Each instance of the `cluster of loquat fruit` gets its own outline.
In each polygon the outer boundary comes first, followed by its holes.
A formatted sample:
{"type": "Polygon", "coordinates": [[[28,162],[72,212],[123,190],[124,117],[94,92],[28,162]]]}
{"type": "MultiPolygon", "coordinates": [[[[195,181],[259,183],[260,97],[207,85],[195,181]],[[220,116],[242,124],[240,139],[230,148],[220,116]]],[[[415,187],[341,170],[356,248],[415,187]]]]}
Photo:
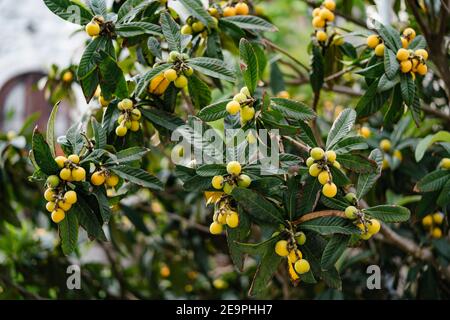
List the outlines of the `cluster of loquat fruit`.
{"type": "Polygon", "coordinates": [[[379,220],[372,218],[366,218],[364,212],[360,210],[356,207],[357,203],[357,199],[355,193],[346,193],[345,199],[354,205],[347,206],[344,212],[347,219],[354,220],[355,225],[361,230],[360,238],[364,240],[370,239],[371,237],[379,232],[381,228],[381,224],[379,220]]]}
{"type": "Polygon", "coordinates": [[[255,110],[252,105],[254,100],[251,96],[249,91],[247,87],[243,87],[238,94],[234,96],[232,101],[228,102],[226,106],[226,111],[231,115],[235,115],[240,112],[240,120],[242,125],[253,119],[255,115],[255,110]]]}
{"type": "Polygon", "coordinates": [[[441,238],[443,233],[441,228],[439,226],[443,225],[444,218],[444,214],[440,212],[435,212],[437,213],[426,215],[422,220],[422,224],[424,228],[428,230],[432,238],[437,238],[435,239],[441,238]]]}
{"type": "Polygon", "coordinates": [[[423,49],[419,49],[414,51],[403,48],[400,48],[397,52],[396,56],[398,61],[400,62],[400,69],[402,73],[410,73],[414,78],[416,73],[423,76],[427,73],[428,69],[426,63],[427,58],[428,60],[428,52],[423,49]]]}
{"type": "Polygon", "coordinates": [[[223,229],[223,225],[226,225],[231,228],[236,228],[239,224],[239,216],[234,207],[229,203],[228,198],[224,198],[226,200],[218,202],[213,218],[213,221],[210,226],[210,233],[216,235],[222,233],[223,229]]]}
{"type": "Polygon", "coordinates": [[[119,182],[119,177],[113,173],[107,170],[101,169],[102,170],[97,170],[91,175],[91,179],[90,180],[93,185],[98,186],[105,184],[108,187],[114,188],[119,182]]]}
{"type": "MultiPolygon", "coordinates": [[[[222,15],[225,17],[229,17],[239,15],[248,15],[250,10],[248,5],[244,2],[240,1],[233,5],[228,2],[222,1],[221,3],[221,7],[222,15]]],[[[211,15],[216,17],[220,14],[218,9],[214,7],[210,7],[208,10],[211,15]]]]}
{"type": "Polygon", "coordinates": [[[383,57],[384,55],[385,46],[380,36],[373,34],[374,35],[369,35],[367,38],[367,46],[370,48],[374,49],[374,52],[376,56],[383,57]]]}
{"type": "Polygon", "coordinates": [[[168,69],[164,72],[158,75],[151,80],[149,87],[149,92],[156,95],[162,95],[167,89],[171,82],[173,82],[175,87],[181,89],[185,88],[188,84],[188,77],[192,76],[194,70],[184,62],[190,57],[187,54],[176,51],[170,51],[167,61],[169,63],[173,63],[172,68],[168,69]]]}
{"type": "MultiPolygon", "coordinates": [[[[191,35],[200,33],[204,31],[205,29],[205,25],[200,21],[191,15],[186,21],[186,24],[182,26],[181,30],[181,34],[186,35],[191,35]]],[[[213,17],[214,19],[218,20],[217,19],[213,17]]]]}
{"type": "MultiPolygon", "coordinates": [[[[333,22],[335,18],[333,11],[335,10],[336,6],[335,2],[332,0],[325,0],[320,7],[315,8],[312,12],[313,17],[312,24],[315,30],[315,37],[319,43],[323,43],[327,41],[329,37],[328,38],[327,29],[329,23],[333,22]]],[[[338,41],[343,42],[343,38],[341,36],[338,41]]]]}
{"type": "Polygon", "coordinates": [[[329,167],[330,165],[338,169],[342,168],[337,160],[336,162],[336,154],[333,150],[324,151],[321,147],[316,147],[311,149],[310,153],[310,157],[306,160],[306,164],[309,169],[309,174],[314,177],[317,177],[319,182],[323,185],[322,192],[324,196],[332,198],[337,194],[337,187],[332,181],[332,176],[329,167]]]}
{"type": "Polygon", "coordinates": [[[222,190],[226,194],[231,194],[232,190],[237,186],[244,188],[248,188],[252,181],[250,177],[245,174],[241,174],[242,168],[239,162],[235,161],[232,161],[228,163],[226,168],[229,175],[225,176],[225,177],[221,175],[217,175],[213,177],[211,183],[214,189],[218,190],[222,190]]]}
{"type": "Polygon", "coordinates": [[[119,102],[117,106],[121,113],[117,121],[119,125],[116,128],[115,132],[117,136],[122,137],[126,135],[129,130],[133,132],[139,131],[140,127],[141,111],[135,107],[133,101],[129,99],[124,99],[119,102]]]}
{"type": "Polygon", "coordinates": [[[288,258],[289,266],[290,270],[293,266],[293,268],[298,275],[300,275],[309,272],[310,268],[309,262],[305,259],[303,259],[303,255],[299,248],[299,246],[303,245],[306,241],[306,235],[302,232],[290,233],[291,236],[286,240],[279,240],[275,245],[275,253],[280,256],[288,258]]]}
{"type": "Polygon", "coordinates": [[[66,183],[74,181],[77,182],[84,181],[86,177],[86,172],[84,168],[79,165],[80,159],[78,155],[73,154],[68,157],[60,156],[56,157],[55,161],[60,169],[59,176],[55,175],[52,175],[48,177],[46,182],[47,188],[44,193],[44,197],[47,202],[46,208],[51,214],[52,221],[59,224],[65,217],[65,213],[71,209],[72,205],[77,202],[77,195],[75,191],[69,189],[66,183]]]}
{"type": "MultiPolygon", "coordinates": [[[[403,156],[400,150],[392,150],[392,144],[390,140],[388,139],[382,139],[379,144],[380,149],[382,150],[384,154],[393,152],[391,153],[392,157],[396,158],[400,161],[404,160],[403,159],[403,156]]],[[[382,164],[382,169],[385,170],[389,168],[389,164],[388,160],[384,157],[382,164]]]]}
{"type": "Polygon", "coordinates": [[[96,37],[101,33],[102,29],[102,25],[103,25],[105,21],[103,17],[101,16],[96,16],[86,25],[85,29],[86,33],[91,37],[95,38],[96,37]]]}

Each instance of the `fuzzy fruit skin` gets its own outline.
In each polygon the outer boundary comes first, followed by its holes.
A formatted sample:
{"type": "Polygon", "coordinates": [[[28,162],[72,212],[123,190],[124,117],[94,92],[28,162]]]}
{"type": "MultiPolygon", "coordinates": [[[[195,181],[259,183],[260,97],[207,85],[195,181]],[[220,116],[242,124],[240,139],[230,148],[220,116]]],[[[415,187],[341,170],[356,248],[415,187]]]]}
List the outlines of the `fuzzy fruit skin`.
{"type": "Polygon", "coordinates": [[[193,32],[192,28],[190,28],[192,27],[188,25],[184,25],[181,29],[181,34],[186,35],[191,35],[193,32]]]}
{"type": "Polygon", "coordinates": [[[242,103],[246,101],[247,100],[247,96],[246,95],[242,93],[240,93],[236,94],[233,98],[233,100],[239,103],[242,103]]]}
{"type": "Polygon", "coordinates": [[[314,158],[310,157],[308,157],[306,161],[306,164],[308,168],[313,164],[314,164],[314,160],[315,162],[314,158]]]}
{"type": "Polygon", "coordinates": [[[370,137],[371,133],[370,128],[366,127],[361,127],[360,132],[359,132],[361,136],[362,136],[367,139],[368,138],[370,137]]]}
{"type": "Polygon", "coordinates": [[[367,46],[370,48],[375,48],[378,44],[379,46],[380,41],[378,36],[376,35],[371,35],[367,37],[367,46]]]}
{"type": "Polygon", "coordinates": [[[59,176],[60,176],[61,179],[66,181],[70,181],[72,178],[71,170],[67,168],[63,168],[60,172],[59,176]]]}
{"type": "Polygon", "coordinates": [[[280,240],[276,243],[275,248],[275,252],[280,256],[284,257],[289,255],[288,248],[287,250],[288,242],[285,240],[280,240]]]}
{"type": "Polygon", "coordinates": [[[325,197],[333,198],[337,193],[337,186],[333,183],[327,183],[323,186],[322,191],[323,195],[327,196],[325,197]]]}
{"type": "Polygon", "coordinates": [[[450,169],[450,158],[443,158],[440,163],[440,167],[444,169],[450,169]]]}
{"type": "Polygon", "coordinates": [[[239,187],[248,188],[250,185],[252,181],[250,177],[248,175],[242,174],[239,176],[238,185],[239,187]]]}
{"type": "Polygon", "coordinates": [[[240,110],[240,106],[239,102],[232,100],[234,101],[230,101],[226,106],[226,110],[230,115],[234,115],[237,114],[240,110]]]}
{"type": "Polygon", "coordinates": [[[223,176],[219,175],[218,176],[214,176],[212,179],[212,184],[213,188],[219,190],[223,188],[224,179],[223,176]]]}
{"type": "Polygon", "coordinates": [[[409,57],[409,51],[403,48],[402,48],[398,50],[396,55],[397,59],[397,60],[402,61],[404,61],[408,59],[409,57]]]}
{"type": "Polygon", "coordinates": [[[245,86],[241,88],[240,93],[241,93],[247,96],[247,97],[251,97],[250,91],[249,91],[248,87],[245,86]]]}
{"type": "Polygon", "coordinates": [[[375,55],[380,57],[384,56],[384,53],[385,47],[383,43],[378,44],[375,48],[375,55]]]}
{"type": "Polygon", "coordinates": [[[405,37],[410,41],[414,39],[416,35],[416,33],[414,29],[410,28],[406,28],[403,32],[403,36],[405,37]]]}
{"type": "Polygon", "coordinates": [[[357,198],[355,193],[349,192],[351,193],[347,193],[345,196],[345,198],[348,202],[353,203],[357,201],[357,198]]]}
{"type": "Polygon", "coordinates": [[[75,164],[78,164],[80,161],[80,159],[78,155],[74,154],[70,155],[69,154],[68,160],[75,164]]]}
{"type": "Polygon", "coordinates": [[[334,15],[329,9],[325,8],[322,8],[320,12],[319,17],[326,21],[332,22],[333,20],[334,22],[334,15]]]}
{"type": "Polygon", "coordinates": [[[58,209],[54,211],[53,211],[51,215],[51,218],[53,222],[58,223],[65,219],[65,213],[62,209],[58,209]]]}
{"type": "Polygon", "coordinates": [[[64,201],[60,201],[58,204],[59,208],[60,208],[66,212],[70,210],[72,206],[72,205],[64,201]]]}
{"type": "Polygon", "coordinates": [[[227,164],[227,172],[230,174],[235,175],[239,175],[241,172],[241,168],[242,170],[240,163],[236,161],[232,161],[227,164]]]}
{"type": "Polygon", "coordinates": [[[412,62],[409,60],[405,60],[400,63],[400,68],[402,73],[409,73],[412,69],[412,62]]]}
{"type": "Polygon", "coordinates": [[[425,216],[422,220],[422,225],[425,227],[430,227],[432,225],[433,221],[433,217],[430,215],[425,216]]]}
{"type": "Polygon", "coordinates": [[[105,183],[105,175],[101,172],[97,171],[93,173],[90,180],[91,180],[91,183],[96,186],[99,186],[105,183]]]}
{"type": "Polygon", "coordinates": [[[223,16],[226,17],[235,16],[236,14],[236,9],[233,7],[228,6],[223,9],[223,16]]]}
{"type": "Polygon", "coordinates": [[[169,69],[164,72],[164,76],[167,80],[171,82],[176,80],[177,78],[177,74],[176,70],[172,69],[169,69]]]}
{"type": "Polygon", "coordinates": [[[115,132],[117,136],[122,137],[126,135],[128,130],[127,127],[120,125],[116,128],[115,132]]]}
{"type": "Polygon", "coordinates": [[[249,13],[249,8],[247,4],[242,2],[235,5],[236,15],[248,15],[249,13]]]}
{"type": "Polygon", "coordinates": [[[216,235],[222,233],[223,229],[222,225],[216,222],[212,222],[209,229],[211,234],[216,235]]]}
{"type": "Polygon", "coordinates": [[[100,33],[101,29],[99,25],[95,22],[92,21],[88,23],[85,28],[86,33],[91,37],[98,36],[100,33]]]}
{"type": "Polygon", "coordinates": [[[229,195],[230,195],[235,187],[235,185],[232,185],[228,183],[225,183],[223,189],[224,193],[228,194],[229,195]]]}
{"type": "Polygon", "coordinates": [[[417,67],[417,73],[423,76],[427,73],[428,70],[427,65],[423,64],[419,64],[417,67]]]}
{"type": "Polygon", "coordinates": [[[328,162],[333,163],[337,160],[336,159],[337,156],[335,152],[331,150],[325,152],[325,156],[328,162]]]}
{"type": "Polygon", "coordinates": [[[243,121],[249,121],[253,119],[255,114],[255,108],[246,106],[241,109],[241,117],[243,121]]]}
{"type": "Polygon", "coordinates": [[[49,188],[45,190],[44,195],[44,199],[50,202],[55,200],[55,193],[53,189],[49,188]]]}
{"type": "Polygon", "coordinates": [[[310,152],[311,157],[315,160],[320,160],[324,158],[325,153],[323,149],[319,147],[314,147],[310,152]]]}
{"type": "Polygon", "coordinates": [[[239,224],[239,217],[237,213],[236,212],[232,212],[228,214],[226,218],[226,224],[231,228],[236,228],[239,224]]]}
{"type": "Polygon", "coordinates": [[[50,212],[54,211],[56,207],[56,203],[52,201],[48,202],[46,204],[46,209],[49,213],[50,212]]]}
{"type": "Polygon", "coordinates": [[[175,87],[182,89],[188,85],[188,80],[185,75],[180,75],[174,82],[175,87]]]}
{"type": "Polygon", "coordinates": [[[372,235],[376,234],[380,231],[381,227],[381,226],[380,222],[376,219],[371,219],[367,227],[368,229],[368,233],[372,234],[372,235]]]}
{"type": "Polygon", "coordinates": [[[444,215],[442,213],[438,212],[437,212],[433,214],[432,218],[435,224],[436,223],[437,225],[441,225],[442,224],[444,219],[444,215]]]}
{"type": "Polygon", "coordinates": [[[139,131],[140,127],[140,122],[138,121],[133,120],[132,122],[131,120],[131,124],[130,129],[132,132],[136,132],[139,131]]]}
{"type": "Polygon", "coordinates": [[[402,48],[406,49],[408,46],[409,45],[408,40],[403,37],[401,37],[402,48]]]}
{"type": "Polygon", "coordinates": [[[432,237],[437,239],[442,237],[442,230],[439,228],[437,227],[433,229],[431,235],[432,237]]]}
{"type": "Polygon", "coordinates": [[[304,259],[301,259],[297,261],[294,266],[295,271],[299,274],[303,274],[309,272],[310,268],[310,265],[308,261],[304,259]]]}
{"type": "Polygon", "coordinates": [[[309,174],[314,177],[316,177],[320,174],[322,170],[320,169],[318,164],[316,163],[312,164],[309,168],[309,174]]]}
{"type": "Polygon", "coordinates": [[[415,55],[421,56],[424,60],[427,60],[428,58],[428,52],[424,49],[419,49],[415,51],[415,55]]]}
{"type": "Polygon", "coordinates": [[[105,182],[108,187],[115,187],[119,182],[119,177],[117,175],[113,174],[112,174],[107,177],[105,182]]]}
{"type": "Polygon", "coordinates": [[[71,170],[72,179],[75,181],[81,181],[85,180],[86,174],[86,172],[84,168],[80,167],[76,168],[75,168],[71,170]]]}
{"type": "Polygon", "coordinates": [[[391,143],[388,139],[384,139],[382,140],[381,141],[379,145],[381,150],[382,149],[385,152],[391,151],[390,150],[392,146],[391,143]]]}
{"type": "Polygon", "coordinates": [[[324,42],[326,41],[328,37],[326,33],[324,31],[320,30],[318,32],[317,30],[316,37],[319,42],[324,42]]]}
{"type": "Polygon", "coordinates": [[[319,16],[317,16],[313,18],[312,23],[313,27],[317,29],[319,28],[323,28],[325,25],[325,20],[324,20],[319,16]]]}
{"type": "Polygon", "coordinates": [[[63,156],[58,156],[54,159],[57,164],[59,168],[63,168],[65,165],[66,160],[67,162],[67,158],[63,156]]]}
{"type": "Polygon", "coordinates": [[[51,175],[47,178],[46,183],[47,185],[52,188],[56,188],[59,185],[60,181],[59,177],[56,175],[51,175]]]}
{"type": "Polygon", "coordinates": [[[318,176],[318,181],[323,185],[327,183],[327,182],[331,180],[330,179],[329,173],[325,170],[323,170],[318,176]]]}
{"type": "Polygon", "coordinates": [[[302,232],[300,232],[300,234],[296,236],[296,240],[298,245],[302,245],[305,244],[306,240],[306,235],[302,232]]]}
{"type": "Polygon", "coordinates": [[[347,218],[352,220],[357,218],[357,216],[356,214],[358,210],[356,207],[352,206],[348,206],[345,210],[345,215],[347,218]]]}
{"type": "Polygon", "coordinates": [[[289,253],[288,257],[291,263],[294,263],[299,260],[302,259],[303,256],[300,250],[296,249],[298,250],[291,250],[289,253]]]}
{"type": "Polygon", "coordinates": [[[332,11],[334,11],[336,7],[336,4],[334,0],[325,0],[323,3],[324,6],[328,9],[332,11]]]}
{"type": "Polygon", "coordinates": [[[75,204],[77,201],[77,195],[75,191],[71,190],[69,191],[67,191],[64,195],[64,201],[70,204],[75,204]]]}
{"type": "Polygon", "coordinates": [[[312,16],[314,17],[319,16],[321,9],[319,8],[314,8],[312,12],[312,16]]]}

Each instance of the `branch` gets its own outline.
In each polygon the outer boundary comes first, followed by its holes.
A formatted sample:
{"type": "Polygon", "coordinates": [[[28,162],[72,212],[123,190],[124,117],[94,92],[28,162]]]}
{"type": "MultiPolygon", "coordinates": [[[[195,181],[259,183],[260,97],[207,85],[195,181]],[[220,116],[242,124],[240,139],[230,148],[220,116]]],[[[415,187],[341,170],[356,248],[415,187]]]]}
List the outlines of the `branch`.
{"type": "Polygon", "coordinates": [[[300,66],[306,71],[309,73],[309,67],[308,67],[300,61],[285,50],[281,48],[269,40],[267,39],[263,39],[262,42],[262,44],[269,47],[274,50],[279,52],[285,55],[295,62],[300,66]]]}

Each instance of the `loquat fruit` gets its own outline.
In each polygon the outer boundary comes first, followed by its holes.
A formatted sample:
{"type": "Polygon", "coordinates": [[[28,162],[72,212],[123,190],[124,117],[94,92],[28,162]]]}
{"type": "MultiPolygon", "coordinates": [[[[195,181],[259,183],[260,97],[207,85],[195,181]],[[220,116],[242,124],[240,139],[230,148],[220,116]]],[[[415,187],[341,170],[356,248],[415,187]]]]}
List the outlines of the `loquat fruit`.
{"type": "Polygon", "coordinates": [[[288,248],[288,242],[285,240],[280,240],[276,243],[275,247],[275,251],[277,255],[284,257],[289,255],[288,248]]]}
{"type": "Polygon", "coordinates": [[[219,175],[212,177],[212,184],[213,188],[219,190],[223,188],[224,179],[223,176],[219,175]]]}
{"type": "Polygon", "coordinates": [[[241,172],[241,166],[239,162],[235,161],[232,161],[227,164],[227,172],[230,174],[235,175],[239,175],[241,172]]]}
{"type": "Polygon", "coordinates": [[[327,182],[329,183],[324,184],[322,190],[323,195],[327,197],[332,198],[337,194],[337,186],[333,183],[331,182],[327,182]]]}

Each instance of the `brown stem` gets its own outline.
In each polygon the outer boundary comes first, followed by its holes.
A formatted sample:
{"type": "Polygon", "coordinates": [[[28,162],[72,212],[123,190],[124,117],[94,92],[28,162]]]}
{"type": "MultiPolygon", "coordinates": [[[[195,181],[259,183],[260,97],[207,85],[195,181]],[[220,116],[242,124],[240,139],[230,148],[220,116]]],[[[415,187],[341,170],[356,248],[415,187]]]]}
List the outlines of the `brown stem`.
{"type": "Polygon", "coordinates": [[[337,217],[345,217],[345,213],[343,211],[337,210],[324,210],[322,211],[318,211],[306,214],[302,216],[298,219],[292,222],[293,225],[297,225],[317,218],[324,217],[336,216],[337,217]]]}

